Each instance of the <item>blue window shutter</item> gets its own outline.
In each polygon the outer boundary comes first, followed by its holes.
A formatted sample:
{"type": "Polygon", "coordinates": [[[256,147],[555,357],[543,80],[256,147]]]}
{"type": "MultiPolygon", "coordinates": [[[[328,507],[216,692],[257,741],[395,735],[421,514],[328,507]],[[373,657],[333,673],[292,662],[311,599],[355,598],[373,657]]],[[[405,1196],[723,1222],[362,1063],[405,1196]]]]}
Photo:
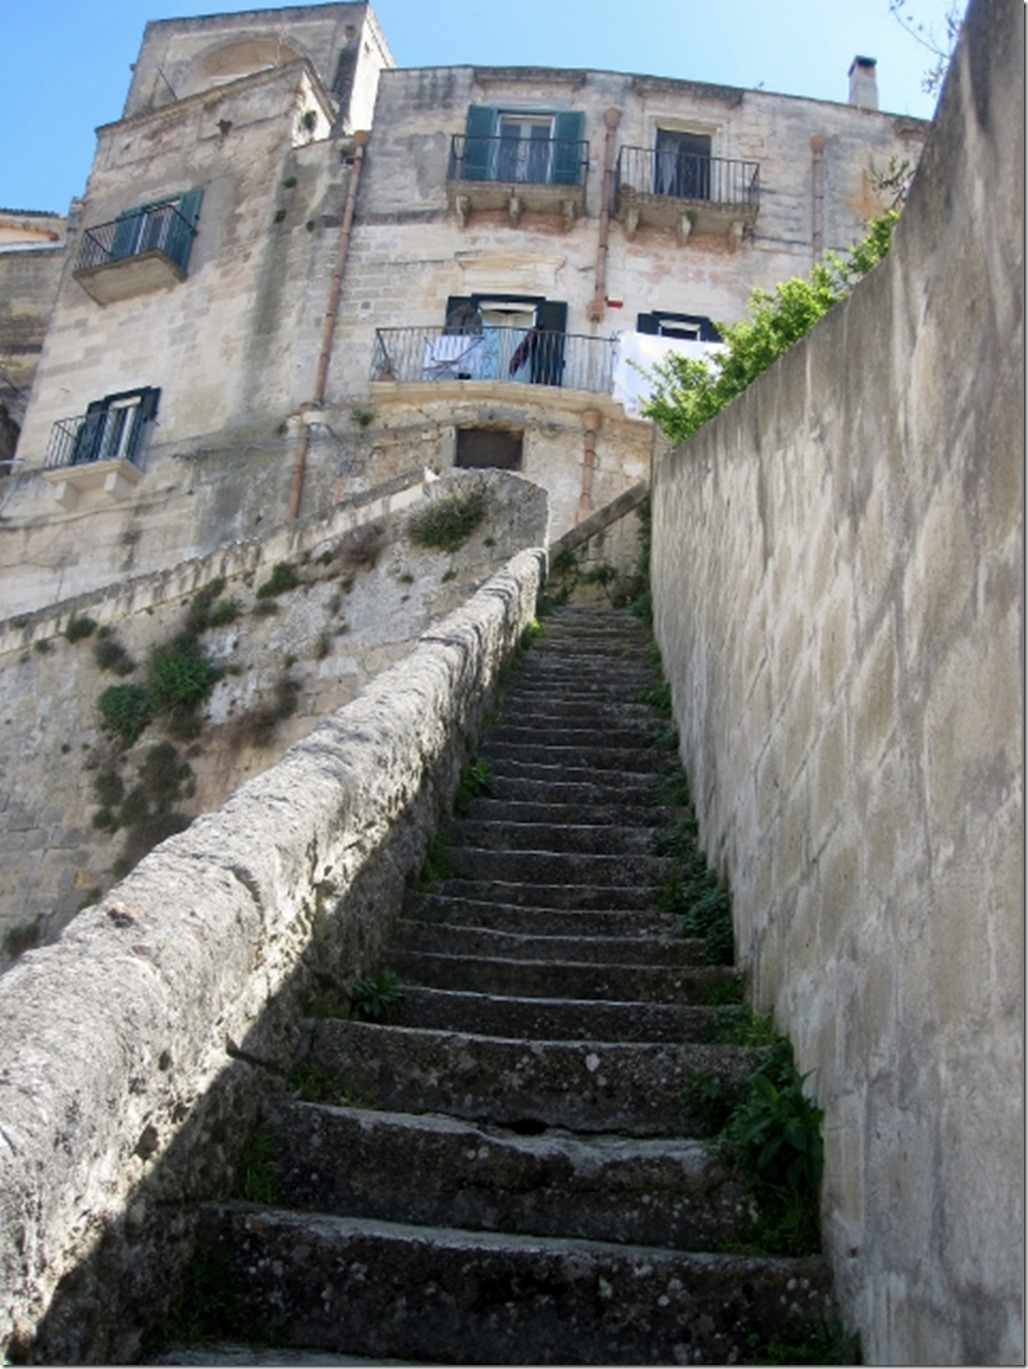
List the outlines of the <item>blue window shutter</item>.
{"type": "Polygon", "coordinates": [[[182,196],[177,206],[179,216],[174,219],[168,236],[167,254],[184,273],[188,261],[203,196],[203,187],[196,187],[182,196]]]}
{"type": "Polygon", "coordinates": [[[117,260],[133,254],[137,251],[138,232],[141,218],[145,212],[137,207],[123,212],[117,216],[110,254],[111,258],[117,260]]]}
{"type": "Polygon", "coordinates": [[[532,353],[532,383],[556,386],[562,385],[565,345],[564,337],[567,321],[567,306],[565,302],[547,300],[540,304],[537,310],[536,325],[539,335],[537,344],[532,353]]]}
{"type": "Polygon", "coordinates": [[[636,331],[646,334],[658,334],[660,330],[657,316],[653,313],[640,313],[637,317],[637,322],[636,331]]]}
{"type": "Polygon", "coordinates": [[[470,106],[467,115],[462,178],[468,180],[489,180],[493,155],[493,141],[498,119],[498,111],[490,106],[470,106]]]}
{"type": "Polygon", "coordinates": [[[107,406],[107,400],[98,400],[90,403],[87,408],[84,420],[76,432],[69,464],[75,465],[90,462],[96,458],[99,442],[103,432],[107,406]]]}
{"type": "Polygon", "coordinates": [[[552,182],[557,184],[576,185],[580,182],[581,164],[584,159],[584,150],[581,145],[584,131],[584,114],[579,111],[557,112],[554,127],[555,144],[552,165],[552,182]]]}

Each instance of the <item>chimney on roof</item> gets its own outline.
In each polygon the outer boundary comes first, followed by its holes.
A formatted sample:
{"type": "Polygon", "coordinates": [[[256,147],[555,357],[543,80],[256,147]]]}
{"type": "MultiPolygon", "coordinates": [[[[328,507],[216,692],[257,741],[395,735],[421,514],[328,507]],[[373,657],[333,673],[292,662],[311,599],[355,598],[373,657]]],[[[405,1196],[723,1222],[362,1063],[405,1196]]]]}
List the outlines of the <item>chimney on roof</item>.
{"type": "Polygon", "coordinates": [[[857,55],[849,68],[849,102],[858,107],[870,110],[878,110],[879,106],[876,76],[876,59],[857,55]]]}

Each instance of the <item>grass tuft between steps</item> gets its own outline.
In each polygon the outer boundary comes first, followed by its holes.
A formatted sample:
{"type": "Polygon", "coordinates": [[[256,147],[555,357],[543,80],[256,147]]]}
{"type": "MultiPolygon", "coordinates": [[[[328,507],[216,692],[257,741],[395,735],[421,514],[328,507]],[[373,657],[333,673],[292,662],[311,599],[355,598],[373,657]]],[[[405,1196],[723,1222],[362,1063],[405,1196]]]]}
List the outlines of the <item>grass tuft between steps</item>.
{"type": "Polygon", "coordinates": [[[760,1215],[752,1240],[728,1247],[728,1253],[788,1256],[800,1256],[820,1253],[819,1197],[823,1162],[822,1111],[804,1092],[808,1076],[798,1074],[790,1041],[775,1031],[770,1019],[743,1009],[721,1009],[714,1027],[714,1039],[741,1045],[765,1047],[741,1092],[713,1073],[695,1072],[686,1078],[682,1101],[697,1115],[710,1143],[725,1162],[744,1177],[760,1215]]]}
{"type": "Polygon", "coordinates": [[[765,1343],[755,1336],[750,1336],[745,1363],[751,1365],[859,1365],[863,1363],[859,1334],[846,1334],[839,1321],[822,1319],[808,1323],[799,1318],[790,1317],[779,1331],[775,1332],[765,1343]]]}

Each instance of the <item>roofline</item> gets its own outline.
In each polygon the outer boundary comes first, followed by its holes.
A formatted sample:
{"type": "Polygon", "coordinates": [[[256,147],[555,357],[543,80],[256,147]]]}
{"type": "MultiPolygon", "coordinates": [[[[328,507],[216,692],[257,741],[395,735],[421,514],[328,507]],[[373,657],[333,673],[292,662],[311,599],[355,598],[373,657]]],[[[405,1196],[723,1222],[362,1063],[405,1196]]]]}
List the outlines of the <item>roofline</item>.
{"type": "Polygon", "coordinates": [[[416,67],[400,66],[382,69],[381,76],[423,72],[468,70],[478,78],[495,79],[509,78],[514,79],[560,80],[569,84],[584,85],[590,76],[620,77],[636,84],[668,85],[702,92],[708,98],[726,99],[737,103],[746,95],[798,101],[813,105],[855,110],[866,116],[900,119],[913,125],[929,127],[933,120],[884,109],[870,110],[853,104],[847,100],[829,100],[753,87],[738,87],[683,78],[596,68],[557,68],[534,66],[501,66],[476,63],[453,63],[416,67]]]}

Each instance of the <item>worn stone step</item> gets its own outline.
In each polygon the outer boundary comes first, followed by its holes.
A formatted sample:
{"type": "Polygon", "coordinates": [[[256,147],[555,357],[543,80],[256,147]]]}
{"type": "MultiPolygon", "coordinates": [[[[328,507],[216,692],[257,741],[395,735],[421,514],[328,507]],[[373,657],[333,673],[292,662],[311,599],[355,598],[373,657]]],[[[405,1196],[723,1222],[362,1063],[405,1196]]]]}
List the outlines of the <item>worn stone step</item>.
{"type": "Polygon", "coordinates": [[[657,828],[634,828],[620,824],[575,824],[569,821],[553,823],[519,823],[511,814],[497,819],[482,820],[477,818],[458,819],[449,826],[448,835],[455,846],[495,851],[499,850],[597,855],[652,856],[657,828]]]}
{"type": "Polygon", "coordinates": [[[555,640],[579,637],[613,637],[616,641],[648,649],[651,638],[646,626],[626,611],[609,607],[594,607],[564,605],[557,606],[540,621],[541,632],[533,640],[532,651],[545,649],[555,640]]]}
{"type": "Polygon", "coordinates": [[[703,941],[672,935],[600,935],[581,932],[572,934],[506,931],[489,926],[472,926],[404,918],[397,924],[396,946],[406,952],[435,953],[443,955],[583,963],[604,963],[624,966],[637,965],[693,966],[705,964],[703,941]]]}
{"type": "Polygon", "coordinates": [[[611,886],[534,882],[529,880],[515,881],[494,879],[446,878],[434,884],[431,891],[439,895],[539,909],[576,909],[602,911],[639,910],[653,912],[657,910],[658,885],[611,886]]]}
{"type": "Polygon", "coordinates": [[[418,1116],[291,1102],[272,1105],[262,1118],[279,1205],[386,1221],[698,1250],[716,1249],[752,1238],[755,1214],[747,1188],[721,1166],[700,1141],[631,1139],[610,1135],[579,1137],[557,1128],[533,1137],[434,1115],[418,1116]]]}
{"type": "Polygon", "coordinates": [[[522,1040],[330,1019],[311,1024],[311,1057],[331,1078],[340,1095],[325,1101],[349,1101],[390,1111],[446,1113],[457,1117],[503,1125],[559,1126],[578,1132],[620,1132],[632,1136],[699,1136],[705,1123],[702,1098],[689,1088],[691,1074],[714,1073],[728,1090],[740,1090],[756,1054],[739,1047],[688,1042],[654,1043],[522,1040]]]}
{"type": "MultiPolygon", "coordinates": [[[[209,1366],[225,1365],[244,1366],[287,1366],[291,1369],[307,1369],[314,1366],[401,1366],[413,1364],[411,1360],[392,1358],[370,1358],[326,1351],[307,1347],[287,1347],[219,1340],[199,1344],[174,1347],[141,1362],[148,1365],[209,1366]]],[[[427,1365],[431,1361],[420,1361],[427,1365]]]]}
{"type": "Polygon", "coordinates": [[[226,1297],[227,1330],[251,1334],[254,1326],[269,1328],[273,1342],[375,1357],[393,1356],[476,1364],[654,1364],[739,1362],[750,1349],[750,1335],[767,1342],[786,1314],[815,1322],[831,1313],[827,1273],[823,1260],[778,1260],[668,1251],[650,1247],[390,1224],[367,1219],[263,1209],[239,1202],[204,1207],[198,1237],[232,1263],[231,1291],[226,1297]]]}
{"type": "Polygon", "coordinates": [[[604,725],[612,721],[624,726],[637,725],[648,728],[666,721],[660,713],[648,704],[613,699],[605,695],[591,695],[577,699],[566,697],[563,691],[556,696],[550,692],[521,691],[512,686],[500,700],[499,723],[503,725],[564,726],[580,729],[604,725]]]}
{"type": "Polygon", "coordinates": [[[518,680],[517,692],[505,695],[504,704],[530,697],[581,697],[586,700],[599,694],[608,699],[615,697],[630,703],[652,683],[652,676],[645,668],[607,663],[598,659],[591,663],[584,660],[538,662],[523,667],[518,680]]]}
{"type": "Polygon", "coordinates": [[[501,758],[488,762],[493,776],[492,796],[496,799],[511,799],[565,803],[583,802],[601,805],[624,802],[652,804],[661,795],[674,771],[674,766],[655,773],[651,769],[641,773],[613,770],[598,772],[590,768],[576,767],[572,768],[501,758]]]}
{"type": "Polygon", "coordinates": [[[463,954],[448,955],[426,952],[393,950],[388,958],[389,965],[404,982],[438,988],[529,997],[623,1000],[703,1004],[712,986],[726,976],[721,968],[691,965],[678,966],[656,963],[648,965],[509,959],[479,957],[463,954]]]}
{"type": "Polygon", "coordinates": [[[551,766],[561,771],[589,770],[595,773],[625,770],[635,775],[667,771],[672,753],[661,748],[639,745],[608,748],[598,739],[578,744],[549,744],[545,737],[516,743],[495,741],[487,735],[480,749],[481,758],[491,767],[500,760],[551,766]]]}
{"type": "Polygon", "coordinates": [[[445,852],[449,875],[471,880],[486,879],[537,884],[620,887],[662,886],[672,865],[666,858],[645,854],[622,855],[526,850],[485,850],[474,846],[448,845],[445,852]]]}
{"type": "Polygon", "coordinates": [[[502,932],[550,936],[671,936],[677,931],[678,919],[673,914],[636,908],[617,910],[533,907],[439,893],[420,893],[412,891],[407,894],[404,905],[407,916],[421,920],[474,927],[485,927],[502,932]]]}
{"type": "Polygon", "coordinates": [[[436,989],[407,984],[402,1001],[389,1019],[391,1025],[504,1037],[510,1039],[651,1041],[679,1042],[704,1040],[716,1019],[716,1010],[710,1007],[657,1003],[531,997],[436,989]]]}
{"type": "Polygon", "coordinates": [[[480,797],[468,801],[467,816],[475,821],[517,824],[536,823],[552,826],[567,824],[577,826],[604,826],[621,825],[627,828],[646,828],[656,832],[669,828],[684,810],[650,804],[630,803],[608,799],[604,802],[569,802],[527,801],[519,799],[494,797],[480,797]]]}
{"type": "Polygon", "coordinates": [[[526,656],[527,660],[543,659],[571,654],[578,656],[598,656],[605,660],[649,663],[651,658],[651,646],[645,633],[629,634],[621,631],[593,627],[574,631],[556,628],[545,630],[543,636],[536,641],[526,656]]]}
{"type": "Polygon", "coordinates": [[[502,746],[533,747],[589,748],[600,746],[605,750],[620,751],[652,750],[654,746],[650,739],[664,735],[667,730],[658,720],[629,726],[612,721],[594,726],[568,727],[557,725],[546,727],[519,721],[504,722],[489,729],[488,748],[495,750],[502,746]]]}

